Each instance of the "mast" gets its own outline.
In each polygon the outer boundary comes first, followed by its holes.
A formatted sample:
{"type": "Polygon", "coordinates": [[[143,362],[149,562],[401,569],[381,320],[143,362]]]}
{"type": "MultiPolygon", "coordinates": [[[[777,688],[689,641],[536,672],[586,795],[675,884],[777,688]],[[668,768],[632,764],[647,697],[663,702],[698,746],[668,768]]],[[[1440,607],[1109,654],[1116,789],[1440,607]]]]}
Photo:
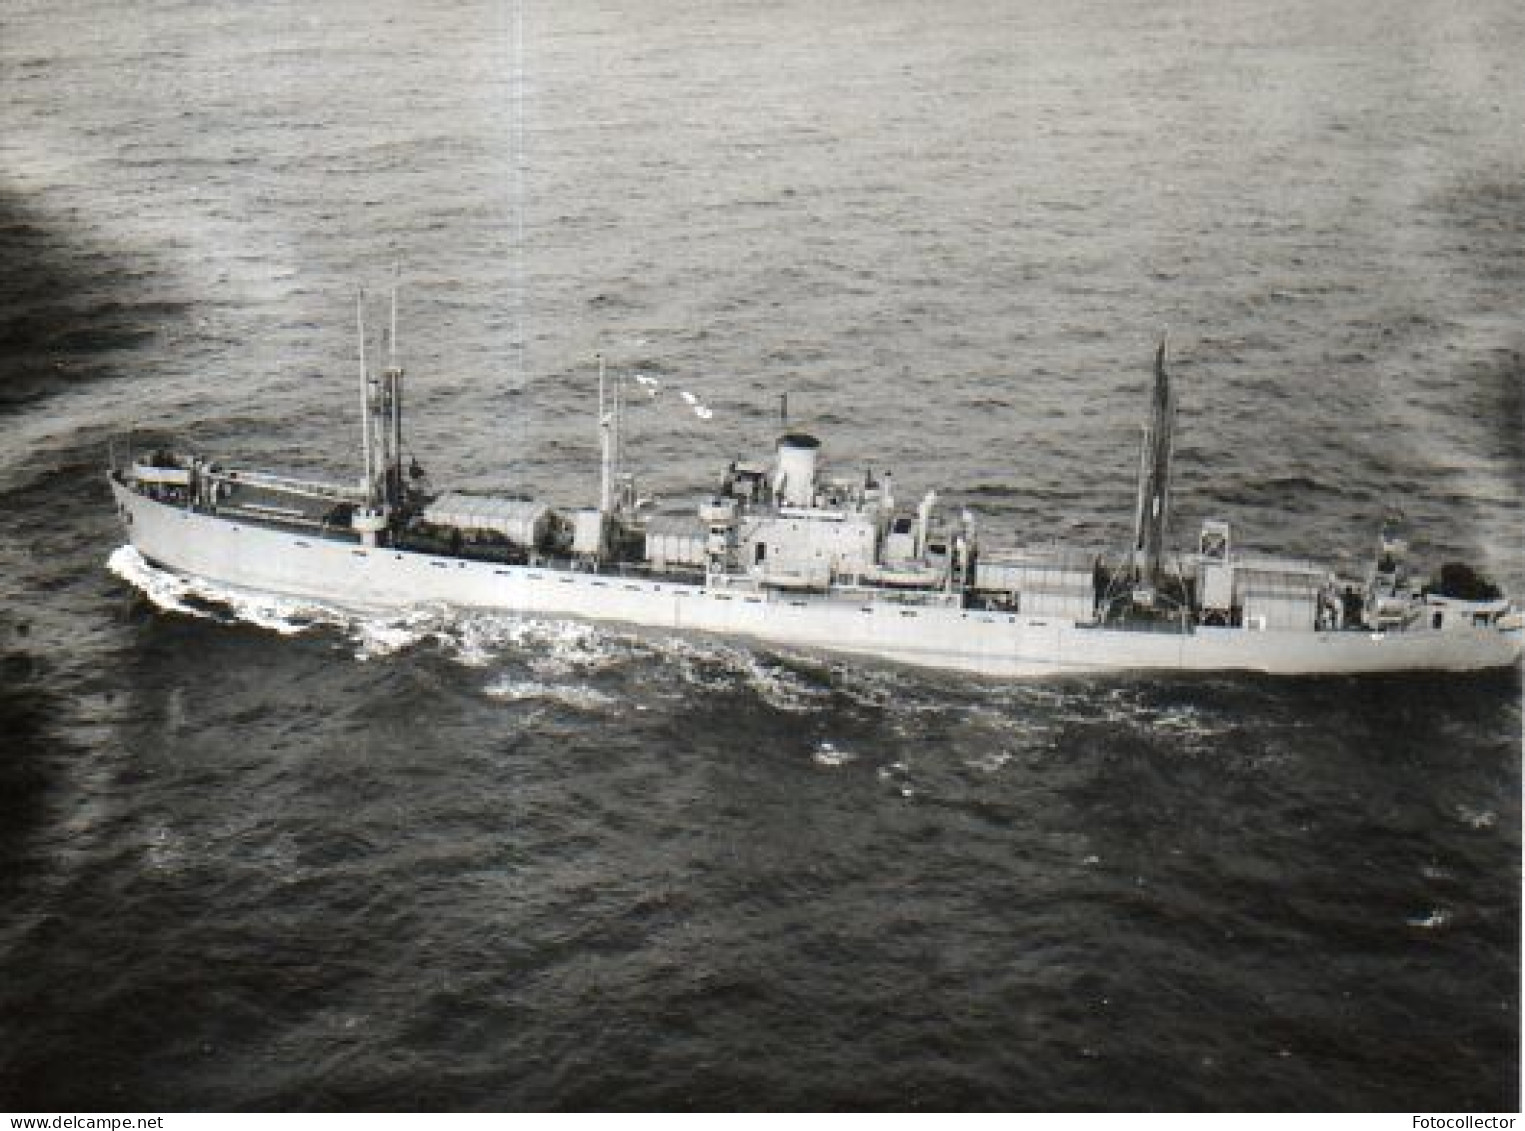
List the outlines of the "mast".
{"type": "Polygon", "coordinates": [[[395,506],[403,503],[404,487],[404,475],[402,465],[402,398],[403,370],[398,361],[397,346],[398,283],[399,268],[394,264],[394,277],[391,291],[390,314],[390,331],[388,337],[388,366],[384,375],[384,409],[388,431],[387,501],[395,506]]]}
{"type": "Polygon", "coordinates": [[[400,265],[394,263],[394,275],[390,297],[390,324],[388,341],[389,351],[389,366],[393,368],[397,367],[397,315],[398,281],[400,270],[400,265]]]}
{"type": "Polygon", "coordinates": [[[1155,376],[1149,416],[1141,446],[1140,471],[1133,552],[1133,566],[1136,579],[1146,586],[1152,586],[1160,576],[1165,529],[1168,519],[1171,463],[1176,405],[1165,366],[1166,339],[1162,335],[1155,360],[1155,376]]]}
{"type": "Polygon", "coordinates": [[[613,483],[613,443],[611,433],[611,415],[608,409],[606,389],[606,370],[604,357],[600,352],[597,356],[598,366],[598,410],[601,451],[600,512],[607,518],[612,509],[613,483]]]}
{"type": "Polygon", "coordinates": [[[624,400],[624,380],[623,371],[618,371],[614,376],[611,390],[613,402],[613,470],[614,500],[616,508],[620,507],[621,489],[621,482],[623,474],[623,429],[625,405],[624,400]]]}
{"type": "Polygon", "coordinates": [[[365,505],[368,510],[374,507],[374,486],[370,429],[371,402],[365,355],[364,290],[357,291],[357,326],[360,384],[362,400],[362,427],[363,487],[365,494],[365,505]]]}

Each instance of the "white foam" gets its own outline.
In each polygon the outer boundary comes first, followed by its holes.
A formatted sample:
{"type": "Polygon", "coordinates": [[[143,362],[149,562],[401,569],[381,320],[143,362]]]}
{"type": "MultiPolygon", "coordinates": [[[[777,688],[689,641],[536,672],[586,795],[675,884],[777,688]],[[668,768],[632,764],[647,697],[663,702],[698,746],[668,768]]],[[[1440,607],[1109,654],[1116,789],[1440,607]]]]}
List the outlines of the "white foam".
{"type": "Polygon", "coordinates": [[[499,661],[507,654],[531,653],[530,664],[543,674],[554,675],[576,670],[585,671],[608,668],[629,650],[617,634],[580,622],[565,620],[530,618],[507,613],[456,613],[447,623],[438,624],[433,633],[435,638],[454,659],[468,666],[483,667],[499,661]]]}
{"type": "Polygon", "coordinates": [[[1154,712],[1149,722],[1155,727],[1173,731],[1185,736],[1197,738],[1210,738],[1220,736],[1234,729],[1226,720],[1213,720],[1196,706],[1187,704],[1162,708],[1154,712]]]}
{"type": "Polygon", "coordinates": [[[1405,921],[1409,926],[1421,929],[1437,929],[1445,925],[1451,917],[1445,910],[1437,908],[1430,911],[1427,915],[1410,917],[1405,921]]]}
{"type": "Polygon", "coordinates": [[[643,649],[668,661],[684,683],[714,691],[735,690],[738,680],[775,709],[792,713],[808,713],[824,705],[831,695],[826,688],[813,684],[801,674],[771,658],[747,649],[712,640],[701,642],[674,637],[642,641],[643,649]]]}
{"type": "Polygon", "coordinates": [[[855,760],[857,756],[851,752],[837,748],[832,742],[822,740],[818,745],[812,756],[813,760],[820,765],[828,767],[839,767],[847,764],[855,760]]]}
{"type": "Polygon", "coordinates": [[[183,576],[153,567],[132,546],[122,546],[112,553],[106,564],[111,571],[140,590],[157,607],[163,610],[207,619],[235,619],[285,635],[294,635],[308,630],[319,624],[345,626],[351,618],[338,610],[319,603],[232,588],[201,579],[183,576]]]}
{"type": "Polygon", "coordinates": [[[902,761],[896,761],[879,767],[876,774],[879,780],[892,788],[902,797],[908,799],[914,796],[915,792],[910,783],[908,764],[902,761]]]}
{"type": "Polygon", "coordinates": [[[547,684],[532,680],[518,680],[503,676],[484,687],[484,694],[496,699],[513,702],[530,701],[552,701],[575,709],[595,712],[616,702],[615,697],[588,686],[547,684]]]}
{"type": "Polygon", "coordinates": [[[508,614],[464,613],[437,606],[413,608],[392,613],[363,613],[320,602],[240,589],[159,569],[148,563],[134,547],[124,545],[112,553],[107,563],[112,572],[138,589],[157,607],[165,611],[207,619],[235,620],[285,635],[296,635],[321,626],[343,632],[356,646],[355,658],[363,660],[394,654],[427,641],[434,641],[445,653],[466,666],[487,666],[508,653],[533,648],[543,653],[535,659],[553,670],[559,665],[584,669],[607,666],[620,652],[618,637],[578,622],[528,619],[508,614]]]}
{"type": "Polygon", "coordinates": [[[813,685],[796,673],[770,662],[766,662],[755,653],[738,653],[743,660],[739,673],[748,685],[765,701],[776,709],[793,713],[808,713],[820,707],[829,696],[826,689],[813,685]]]}
{"type": "Polygon", "coordinates": [[[1459,819],[1474,829],[1479,830],[1491,828],[1495,825],[1497,818],[1496,813],[1488,809],[1476,809],[1463,804],[1456,804],[1454,810],[1459,819]]]}
{"type": "Polygon", "coordinates": [[[448,615],[443,609],[419,609],[391,616],[371,616],[351,615],[342,626],[356,646],[355,658],[362,661],[396,654],[439,634],[446,623],[448,615]]]}
{"type": "Polygon", "coordinates": [[[967,761],[966,765],[987,774],[993,774],[997,772],[1012,759],[1012,754],[1007,751],[995,751],[967,761]]]}

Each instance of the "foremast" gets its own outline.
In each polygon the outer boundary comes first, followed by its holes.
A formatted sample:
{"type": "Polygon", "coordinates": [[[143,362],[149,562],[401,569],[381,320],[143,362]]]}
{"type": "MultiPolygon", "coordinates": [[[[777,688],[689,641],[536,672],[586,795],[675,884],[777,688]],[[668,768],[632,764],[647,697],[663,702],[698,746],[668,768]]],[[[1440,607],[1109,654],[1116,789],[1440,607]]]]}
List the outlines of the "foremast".
{"type": "Polygon", "coordinates": [[[357,296],[357,321],[359,366],[362,389],[362,439],[364,507],[354,516],[353,525],[366,545],[374,545],[379,534],[387,529],[407,502],[407,480],[403,465],[403,388],[404,370],[397,359],[397,287],[394,280],[390,301],[390,314],[387,338],[387,364],[376,374],[367,365],[365,345],[364,291],[357,296]]]}

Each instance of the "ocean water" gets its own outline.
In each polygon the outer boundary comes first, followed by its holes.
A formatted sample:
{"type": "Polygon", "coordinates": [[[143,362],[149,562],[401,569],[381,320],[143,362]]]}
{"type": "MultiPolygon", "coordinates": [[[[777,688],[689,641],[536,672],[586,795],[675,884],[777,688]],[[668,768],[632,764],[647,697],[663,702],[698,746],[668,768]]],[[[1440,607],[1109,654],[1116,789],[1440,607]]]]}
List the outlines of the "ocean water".
{"type": "Polygon", "coordinates": [[[730,458],[767,449],[781,394],[838,465],[892,469],[904,494],[934,487],[1003,540],[1117,546],[1127,537],[1138,424],[1155,342],[1168,329],[1181,407],[1176,533],[1225,517],[1240,544],[1361,567],[1385,510],[1401,507],[1421,559],[1466,559],[1523,593],[1525,94],[1516,77],[1525,19],[1512,3],[1000,3],[459,0],[453,3],[9,2],[0,22],[0,928],[0,1108],[1507,1109],[1519,1103],[1521,678],[974,680],[723,641],[435,610],[375,620],[158,575],[122,549],[101,474],[110,436],[172,431],[246,464],[354,475],[354,297],[403,278],[399,343],[410,372],[411,446],[438,482],[584,502],[596,489],[595,360],[661,378],[671,392],[632,409],[629,454],[647,489],[673,500],[707,488],[730,458]],[[680,388],[714,410],[702,420],[670,394],[680,388]]]}

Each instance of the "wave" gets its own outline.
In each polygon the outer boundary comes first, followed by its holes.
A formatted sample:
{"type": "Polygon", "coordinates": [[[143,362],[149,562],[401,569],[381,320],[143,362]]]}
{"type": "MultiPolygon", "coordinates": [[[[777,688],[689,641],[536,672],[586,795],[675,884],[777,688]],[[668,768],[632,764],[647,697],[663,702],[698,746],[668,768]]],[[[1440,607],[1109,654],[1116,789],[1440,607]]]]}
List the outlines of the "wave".
{"type": "Polygon", "coordinates": [[[505,614],[467,612],[443,606],[422,606],[394,613],[365,613],[320,601],[243,589],[155,567],[132,546],[121,546],[106,561],[110,571],[139,590],[156,607],[166,612],[229,623],[237,622],[288,636],[323,630],[337,632],[355,645],[355,658],[362,661],[391,655],[431,643],[452,659],[468,667],[485,667],[509,654],[538,649],[543,653],[531,659],[546,675],[607,666],[618,658],[622,642],[617,635],[576,621],[534,619],[505,614]]]}
{"type": "Polygon", "coordinates": [[[506,676],[491,681],[482,691],[491,698],[510,702],[541,701],[554,702],[573,709],[596,713],[617,703],[616,697],[589,686],[581,685],[561,686],[538,681],[513,679],[506,676]]]}
{"type": "Polygon", "coordinates": [[[152,566],[133,546],[121,546],[111,554],[106,564],[111,572],[139,590],[150,602],[163,611],[225,622],[240,622],[288,636],[308,631],[320,625],[343,628],[350,618],[338,610],[320,603],[236,589],[197,578],[184,576],[152,566]]]}
{"type": "Polygon", "coordinates": [[[798,655],[764,653],[724,641],[640,634],[634,630],[570,620],[430,606],[389,614],[363,613],[318,601],[245,590],[157,568],[131,546],[121,546],[110,555],[106,566],[164,612],[227,623],[239,623],[287,636],[329,631],[350,643],[356,661],[379,659],[426,646],[467,668],[490,668],[510,662],[528,668],[534,680],[504,677],[487,685],[486,694],[501,698],[562,697],[585,707],[604,694],[569,681],[616,670],[652,669],[689,690],[696,688],[719,693],[745,688],[776,710],[802,714],[830,706],[838,693],[851,702],[874,706],[888,700],[887,677],[874,671],[858,673],[798,655]]]}
{"type": "Polygon", "coordinates": [[[840,748],[830,741],[822,740],[817,745],[812,754],[812,760],[819,765],[833,768],[843,766],[857,759],[856,753],[840,748]]]}

